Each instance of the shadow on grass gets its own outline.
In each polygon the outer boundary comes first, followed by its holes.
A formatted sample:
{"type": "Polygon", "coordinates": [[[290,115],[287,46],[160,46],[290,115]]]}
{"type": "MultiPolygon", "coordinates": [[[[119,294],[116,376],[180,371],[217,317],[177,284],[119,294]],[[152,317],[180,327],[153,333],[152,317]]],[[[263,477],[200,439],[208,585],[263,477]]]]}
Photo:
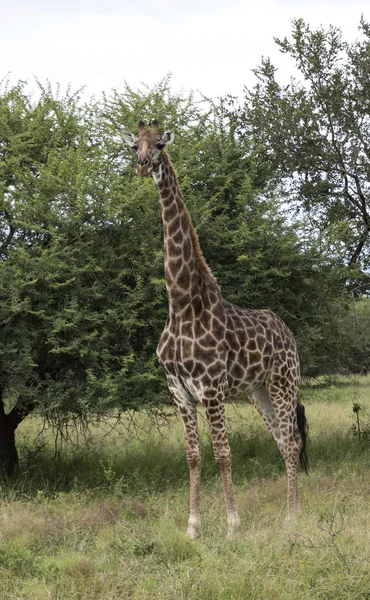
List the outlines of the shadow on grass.
{"type": "Polygon", "coordinates": [[[332,387],[340,388],[359,387],[369,387],[370,379],[367,375],[342,375],[334,374],[332,375],[320,376],[316,378],[314,377],[304,377],[301,384],[301,390],[326,390],[332,387]]]}
{"type": "MultiPolygon", "coordinates": [[[[188,485],[188,469],[185,457],[185,442],[181,439],[172,441],[156,439],[111,445],[107,440],[94,441],[79,447],[65,447],[59,457],[53,457],[51,448],[42,448],[36,455],[23,448],[19,472],[16,477],[2,486],[2,494],[33,497],[40,493],[51,496],[61,492],[89,492],[97,495],[108,492],[116,495],[129,494],[143,497],[188,485]]],[[[284,463],[275,443],[264,428],[253,424],[249,426],[245,423],[230,433],[229,438],[233,460],[233,478],[235,483],[275,477],[285,471],[284,463]]],[[[328,432],[317,439],[309,442],[308,449],[311,471],[332,474],[348,471],[355,472],[370,467],[370,440],[359,440],[346,431],[341,434],[328,432]]],[[[207,436],[202,443],[203,456],[202,481],[207,482],[219,476],[214,460],[210,440],[207,436]]]]}

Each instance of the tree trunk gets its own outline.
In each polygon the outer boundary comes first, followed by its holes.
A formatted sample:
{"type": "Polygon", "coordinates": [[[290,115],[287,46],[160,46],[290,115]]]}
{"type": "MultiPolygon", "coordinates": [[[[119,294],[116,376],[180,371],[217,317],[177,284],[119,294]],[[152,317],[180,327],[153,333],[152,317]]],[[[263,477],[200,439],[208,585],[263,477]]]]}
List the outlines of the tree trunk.
{"type": "Polygon", "coordinates": [[[22,398],[18,398],[18,402],[15,407],[11,410],[9,414],[5,413],[4,405],[2,401],[2,390],[0,387],[0,475],[4,475],[10,477],[14,474],[18,465],[18,454],[15,443],[15,432],[18,426],[23,420],[34,408],[34,404],[31,402],[22,402],[22,398]]]}
{"type": "Polygon", "coordinates": [[[10,416],[5,414],[2,403],[0,409],[0,473],[4,474],[9,477],[13,476],[18,464],[18,454],[15,443],[15,429],[13,420],[8,417],[10,416]]]}

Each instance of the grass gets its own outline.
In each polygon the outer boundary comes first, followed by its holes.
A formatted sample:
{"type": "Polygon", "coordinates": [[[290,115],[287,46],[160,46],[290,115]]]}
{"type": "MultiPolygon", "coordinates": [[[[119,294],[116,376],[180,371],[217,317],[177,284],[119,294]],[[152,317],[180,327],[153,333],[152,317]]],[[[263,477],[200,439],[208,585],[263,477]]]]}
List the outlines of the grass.
{"type": "Polygon", "coordinates": [[[201,493],[202,529],[196,543],[185,537],[188,512],[188,476],[181,423],[173,416],[170,428],[148,433],[138,440],[116,429],[106,438],[100,429],[93,430],[90,440],[65,446],[56,457],[51,432],[47,431],[35,440],[39,425],[36,419],[26,419],[18,432],[18,443],[21,453],[21,469],[16,479],[2,486],[0,508],[0,600],[123,600],[159,600],[336,599],[370,599],[369,536],[370,438],[357,439],[351,429],[356,419],[351,407],[355,402],[361,405],[360,415],[364,428],[370,421],[370,383],[364,377],[325,388],[320,386],[303,388],[302,395],[310,425],[309,451],[311,466],[310,476],[300,475],[302,514],[298,522],[289,528],[282,528],[285,510],[286,484],[283,461],[257,413],[248,404],[228,408],[229,425],[236,496],[242,525],[234,539],[226,539],[225,509],[221,481],[213,461],[207,425],[201,417],[204,462],[201,493]]]}

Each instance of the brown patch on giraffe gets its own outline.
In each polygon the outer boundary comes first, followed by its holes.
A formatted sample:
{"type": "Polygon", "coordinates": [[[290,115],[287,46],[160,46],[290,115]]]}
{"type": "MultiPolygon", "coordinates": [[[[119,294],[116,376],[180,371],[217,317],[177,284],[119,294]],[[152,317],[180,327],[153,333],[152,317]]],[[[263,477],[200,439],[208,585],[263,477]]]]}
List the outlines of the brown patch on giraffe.
{"type": "Polygon", "coordinates": [[[230,371],[231,376],[236,379],[240,380],[243,378],[244,374],[244,370],[238,363],[234,363],[230,371]]]}
{"type": "Polygon", "coordinates": [[[185,338],[179,338],[176,343],[176,352],[178,357],[181,357],[181,362],[185,361],[187,359],[192,357],[192,351],[193,353],[192,346],[192,342],[185,338]]]}
{"type": "Polygon", "coordinates": [[[266,341],[271,344],[273,340],[273,334],[272,330],[268,327],[266,327],[265,332],[266,341]]]}
{"type": "Polygon", "coordinates": [[[208,310],[203,310],[202,317],[202,324],[206,331],[210,330],[212,322],[212,315],[210,311],[208,310]]]}
{"type": "MultiPolygon", "coordinates": [[[[182,290],[177,286],[176,287],[172,287],[171,292],[171,302],[174,310],[176,310],[180,309],[184,300],[184,294],[182,290]]],[[[167,283],[170,282],[172,283],[175,280],[171,279],[171,275],[166,271],[166,275],[167,283]]],[[[185,301],[186,303],[186,299],[185,297],[185,301]]]]}
{"type": "Polygon", "coordinates": [[[213,335],[209,332],[201,338],[199,340],[199,344],[203,347],[207,349],[208,348],[214,348],[216,347],[218,342],[214,335],[213,335]]]}
{"type": "Polygon", "coordinates": [[[178,285],[183,289],[188,289],[190,285],[190,273],[188,268],[184,265],[181,270],[176,280],[178,285]]]}
{"type": "Polygon", "coordinates": [[[176,217],[177,213],[177,209],[176,202],[172,202],[169,207],[165,208],[163,212],[163,217],[169,221],[170,221],[176,217]]]}
{"type": "Polygon", "coordinates": [[[258,349],[262,352],[265,346],[265,338],[260,334],[258,334],[256,338],[256,341],[258,349]]]}
{"type": "Polygon", "coordinates": [[[183,322],[181,325],[181,335],[187,337],[192,338],[193,336],[193,325],[192,321],[187,321],[189,322],[183,322]]]}
{"type": "Polygon", "coordinates": [[[280,336],[275,340],[274,349],[276,354],[282,351],[283,349],[283,343],[280,336]]]}
{"type": "Polygon", "coordinates": [[[215,292],[210,290],[208,295],[209,297],[209,299],[212,305],[215,305],[218,301],[219,300],[218,296],[215,292]]]}
{"type": "Polygon", "coordinates": [[[248,365],[248,357],[245,351],[245,349],[241,349],[238,355],[237,360],[237,361],[243,369],[247,369],[246,368],[248,365]]]}
{"type": "Polygon", "coordinates": [[[202,363],[198,362],[196,362],[192,373],[193,378],[197,379],[198,378],[204,375],[205,371],[206,371],[205,367],[202,363]]]}
{"type": "Polygon", "coordinates": [[[219,400],[215,398],[210,398],[206,400],[205,399],[204,404],[207,408],[207,409],[210,408],[217,407],[217,411],[219,414],[219,400]]]}
{"type": "Polygon", "coordinates": [[[165,200],[168,199],[171,195],[173,199],[174,197],[171,191],[168,187],[165,187],[161,189],[161,191],[160,195],[162,200],[165,200]]]}
{"type": "Polygon", "coordinates": [[[235,333],[237,337],[239,344],[241,347],[245,347],[247,340],[246,332],[244,328],[242,329],[237,329],[235,333]]]}
{"type": "Polygon", "coordinates": [[[271,356],[273,353],[273,347],[271,343],[267,342],[266,343],[264,349],[264,354],[271,356]]]}
{"type": "Polygon", "coordinates": [[[192,325],[194,321],[194,314],[193,310],[192,305],[187,303],[181,315],[181,322],[184,323],[189,323],[189,321],[192,325]]]}
{"type": "Polygon", "coordinates": [[[214,416],[218,415],[219,411],[218,407],[209,406],[209,404],[207,404],[207,412],[210,416],[214,416]]]}
{"type": "MultiPolygon", "coordinates": [[[[204,376],[201,379],[202,385],[203,383],[203,388],[209,388],[212,384],[212,379],[208,376],[207,371],[204,376]]],[[[219,402],[218,403],[219,405],[219,402]]]]}
{"type": "Polygon", "coordinates": [[[199,339],[204,335],[208,332],[207,331],[204,326],[201,320],[199,319],[198,318],[195,322],[194,327],[194,331],[195,339],[199,339]]]}
{"type": "Polygon", "coordinates": [[[189,215],[184,212],[183,213],[179,215],[181,228],[184,234],[187,236],[189,235],[189,215]]]}
{"type": "Polygon", "coordinates": [[[223,337],[224,329],[224,325],[218,318],[213,315],[211,325],[211,329],[215,336],[216,335],[219,339],[222,335],[223,337]]]}
{"type": "Polygon", "coordinates": [[[230,349],[234,349],[239,350],[240,347],[237,339],[232,331],[228,330],[226,330],[225,337],[225,339],[230,349]]]}
{"type": "Polygon", "coordinates": [[[262,368],[261,364],[257,364],[247,368],[247,379],[250,381],[254,381],[256,377],[257,379],[258,374],[260,374],[262,370],[262,368]]]}
{"type": "Polygon", "coordinates": [[[201,315],[203,309],[203,305],[202,300],[200,296],[195,296],[192,300],[192,305],[194,312],[195,318],[196,318],[201,315]]]}
{"type": "Polygon", "coordinates": [[[180,219],[177,215],[168,225],[168,235],[171,237],[173,237],[176,232],[180,229],[180,219]]]}
{"type": "Polygon", "coordinates": [[[183,366],[188,372],[190,375],[194,369],[194,364],[195,364],[193,360],[191,359],[184,361],[183,366]]]}
{"type": "Polygon", "coordinates": [[[170,207],[172,205],[173,201],[173,196],[172,194],[166,199],[161,199],[162,209],[162,218],[163,216],[163,210],[170,207]]]}
{"type": "Polygon", "coordinates": [[[177,257],[181,256],[182,252],[182,250],[181,246],[177,246],[172,240],[169,240],[167,246],[167,255],[177,257]]]}
{"type": "Polygon", "coordinates": [[[262,361],[263,367],[266,372],[270,367],[271,356],[269,355],[264,355],[262,361]]]}
{"type": "Polygon", "coordinates": [[[235,313],[233,316],[233,331],[235,331],[244,327],[244,324],[242,319],[239,314],[235,313]]]}
{"type": "Polygon", "coordinates": [[[213,363],[216,357],[213,350],[212,352],[201,347],[197,341],[195,341],[194,346],[194,356],[195,360],[201,362],[206,366],[208,366],[213,363]]]}
{"type": "Polygon", "coordinates": [[[172,362],[175,360],[175,342],[173,337],[171,336],[168,340],[163,346],[159,354],[160,360],[165,363],[172,362]]]}
{"type": "Polygon", "coordinates": [[[248,365],[251,366],[253,365],[261,362],[262,358],[261,352],[257,351],[251,352],[248,353],[248,365]]]}
{"type": "Polygon", "coordinates": [[[170,260],[168,264],[168,268],[173,278],[175,278],[178,274],[183,262],[181,257],[177,259],[170,260]]]}
{"type": "Polygon", "coordinates": [[[224,365],[221,361],[217,361],[209,366],[207,370],[208,375],[212,378],[212,379],[217,377],[222,370],[224,369],[224,365]]]}
{"type": "Polygon", "coordinates": [[[177,231],[172,237],[173,242],[174,242],[179,245],[182,244],[184,237],[183,239],[183,234],[181,230],[177,231]]]}
{"type": "Polygon", "coordinates": [[[211,425],[212,429],[217,431],[220,430],[224,430],[224,425],[222,421],[214,420],[216,421],[211,420],[211,425]]]}
{"type": "Polygon", "coordinates": [[[224,309],[222,305],[221,301],[218,300],[218,301],[214,307],[213,307],[212,311],[215,317],[216,317],[224,326],[226,322],[226,318],[224,309]]]}

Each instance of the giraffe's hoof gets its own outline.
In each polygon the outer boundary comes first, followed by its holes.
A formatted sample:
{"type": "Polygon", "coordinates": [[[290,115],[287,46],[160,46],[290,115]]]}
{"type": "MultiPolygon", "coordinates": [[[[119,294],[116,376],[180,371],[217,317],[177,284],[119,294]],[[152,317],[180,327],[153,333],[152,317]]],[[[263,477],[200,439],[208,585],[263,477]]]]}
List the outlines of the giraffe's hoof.
{"type": "Polygon", "coordinates": [[[200,528],[200,518],[190,517],[189,519],[188,526],[186,534],[189,537],[193,540],[197,537],[199,526],[200,528]]]}
{"type": "Polygon", "coordinates": [[[295,511],[287,514],[283,523],[283,527],[286,528],[295,523],[297,520],[301,511],[297,510],[295,511]]]}
{"type": "Polygon", "coordinates": [[[228,522],[228,531],[227,538],[229,539],[233,537],[234,537],[236,531],[240,525],[240,521],[239,517],[237,513],[236,513],[232,515],[229,515],[227,520],[228,522]]]}
{"type": "Polygon", "coordinates": [[[189,526],[187,529],[186,535],[191,539],[194,540],[196,539],[198,532],[197,528],[193,526],[189,526]]]}

